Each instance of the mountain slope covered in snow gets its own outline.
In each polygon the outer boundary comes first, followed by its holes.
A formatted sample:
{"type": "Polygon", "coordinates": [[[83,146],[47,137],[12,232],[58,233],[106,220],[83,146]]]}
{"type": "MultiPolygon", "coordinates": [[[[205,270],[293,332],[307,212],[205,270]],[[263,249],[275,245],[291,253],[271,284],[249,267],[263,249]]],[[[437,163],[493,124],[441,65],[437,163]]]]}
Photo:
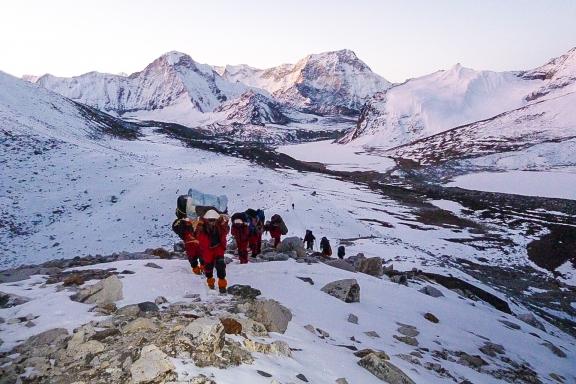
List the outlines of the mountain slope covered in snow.
{"type": "Polygon", "coordinates": [[[564,55],[552,60],[547,64],[531,71],[521,72],[506,72],[476,71],[457,65],[446,71],[441,71],[419,78],[411,79],[384,92],[378,93],[367,102],[363,109],[356,128],[347,133],[339,142],[383,148],[391,148],[443,132],[453,128],[489,118],[527,105],[534,101],[560,96],[572,92],[576,79],[576,48],[564,55]]]}

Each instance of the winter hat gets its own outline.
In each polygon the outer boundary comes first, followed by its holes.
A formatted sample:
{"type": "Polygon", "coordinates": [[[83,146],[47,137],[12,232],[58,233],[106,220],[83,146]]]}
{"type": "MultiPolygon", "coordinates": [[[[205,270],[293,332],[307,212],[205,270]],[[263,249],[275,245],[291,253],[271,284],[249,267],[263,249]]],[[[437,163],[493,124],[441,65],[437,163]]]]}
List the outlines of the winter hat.
{"type": "Polygon", "coordinates": [[[206,219],[218,219],[220,216],[216,210],[210,209],[204,214],[203,218],[206,219]]]}

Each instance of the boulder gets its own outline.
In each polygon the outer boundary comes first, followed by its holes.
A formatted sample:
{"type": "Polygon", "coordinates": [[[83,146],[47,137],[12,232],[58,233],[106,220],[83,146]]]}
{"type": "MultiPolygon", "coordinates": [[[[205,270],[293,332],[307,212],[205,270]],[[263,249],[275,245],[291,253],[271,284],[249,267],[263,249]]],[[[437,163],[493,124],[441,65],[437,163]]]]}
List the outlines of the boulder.
{"type": "Polygon", "coordinates": [[[441,291],[434,287],[430,285],[427,285],[418,291],[434,298],[443,297],[444,295],[441,291]]]}
{"type": "Polygon", "coordinates": [[[339,299],[347,303],[360,302],[360,287],[356,279],[343,279],[326,284],[321,290],[326,293],[339,299]]]}
{"type": "Polygon", "coordinates": [[[353,324],[358,324],[359,319],[358,318],[357,316],[351,313],[348,316],[347,321],[353,324]]]}
{"type": "Polygon", "coordinates": [[[241,334],[243,328],[241,323],[235,319],[233,318],[221,318],[220,321],[222,324],[224,328],[225,333],[228,334],[234,334],[236,335],[241,334]]]}
{"type": "Polygon", "coordinates": [[[68,336],[68,331],[63,328],[55,328],[43,332],[29,338],[22,344],[21,344],[15,348],[15,352],[21,353],[32,348],[38,348],[46,346],[53,346],[57,347],[64,344],[68,336]]]}
{"type": "Polygon", "coordinates": [[[140,358],[133,363],[130,368],[131,377],[134,384],[145,383],[162,383],[176,379],[176,374],[175,367],[166,354],[154,345],[148,345],[143,347],[140,354],[140,358]]]}
{"type": "Polygon", "coordinates": [[[345,260],[339,259],[329,259],[325,261],[325,265],[326,264],[332,267],[344,270],[351,272],[356,272],[354,265],[349,262],[345,260]]]}
{"type": "Polygon", "coordinates": [[[71,297],[72,300],[90,304],[98,304],[111,303],[123,299],[122,288],[122,283],[118,277],[113,275],[93,285],[83,289],[71,297]]]}
{"type": "Polygon", "coordinates": [[[261,337],[262,336],[267,336],[268,334],[266,327],[262,324],[249,318],[237,318],[236,320],[240,323],[242,328],[242,332],[243,332],[249,335],[261,337]]]}
{"type": "Polygon", "coordinates": [[[162,267],[157,264],[152,262],[148,262],[143,266],[155,269],[163,269],[162,267]]]}
{"type": "Polygon", "coordinates": [[[439,319],[433,314],[429,312],[428,312],[423,315],[425,319],[433,323],[439,323],[439,319]]]}
{"type": "Polygon", "coordinates": [[[296,252],[298,258],[302,258],[307,255],[306,251],[303,245],[303,240],[298,237],[285,237],[281,242],[276,249],[279,253],[288,253],[292,251],[296,252]]]}
{"type": "Polygon", "coordinates": [[[517,318],[522,321],[534,327],[543,331],[547,331],[546,330],[543,324],[531,313],[523,313],[525,314],[521,314],[517,315],[517,318]]]}
{"type": "MultiPolygon", "coordinates": [[[[213,355],[220,352],[224,345],[225,338],[224,328],[219,319],[203,317],[193,321],[184,329],[176,340],[181,350],[187,351],[193,356],[198,354],[213,355]]],[[[210,356],[201,356],[203,358],[210,356]]]]}
{"type": "Polygon", "coordinates": [[[161,248],[157,248],[151,251],[151,254],[158,257],[162,259],[167,259],[171,258],[171,255],[169,251],[165,249],[160,247],[161,248]]]}
{"type": "Polygon", "coordinates": [[[375,376],[387,383],[392,384],[414,384],[416,383],[397,367],[380,356],[374,353],[370,353],[362,358],[358,363],[359,365],[367,370],[375,376]]]}
{"type": "Polygon", "coordinates": [[[369,258],[365,258],[360,260],[356,269],[359,272],[367,274],[372,276],[379,277],[383,276],[383,270],[382,259],[378,257],[373,257],[369,258]]]}
{"type": "Polygon", "coordinates": [[[29,301],[30,300],[26,298],[18,295],[1,292],[0,293],[0,308],[8,308],[20,305],[25,303],[29,301]]]}
{"type": "Polygon", "coordinates": [[[292,314],[289,309],[274,300],[269,299],[267,300],[257,301],[251,304],[246,314],[250,318],[264,325],[264,326],[268,332],[276,332],[283,333],[286,331],[288,324],[292,318],[292,314]]]}
{"type": "Polygon", "coordinates": [[[405,336],[410,337],[414,337],[418,336],[420,332],[418,331],[416,327],[410,325],[402,324],[397,330],[399,333],[405,336]]]}

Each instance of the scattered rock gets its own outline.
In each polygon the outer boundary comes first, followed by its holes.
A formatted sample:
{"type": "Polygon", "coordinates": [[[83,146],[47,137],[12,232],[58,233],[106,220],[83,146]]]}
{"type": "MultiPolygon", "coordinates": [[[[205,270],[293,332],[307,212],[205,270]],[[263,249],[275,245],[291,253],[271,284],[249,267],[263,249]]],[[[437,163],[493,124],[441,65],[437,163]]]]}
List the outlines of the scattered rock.
{"type": "Polygon", "coordinates": [[[261,291],[252,287],[248,285],[233,285],[227,288],[227,292],[233,296],[237,296],[244,299],[252,300],[261,295],[261,291]]]}
{"type": "Polygon", "coordinates": [[[120,335],[120,331],[116,328],[109,328],[101,331],[97,331],[95,334],[90,337],[90,340],[93,340],[102,341],[109,337],[112,337],[120,335]]]}
{"type": "Polygon", "coordinates": [[[396,275],[390,276],[390,281],[394,283],[403,285],[407,285],[408,279],[407,275],[403,274],[398,274],[396,275]]]}
{"type": "Polygon", "coordinates": [[[443,297],[444,295],[441,291],[434,287],[430,285],[427,285],[418,291],[434,298],[443,297]]]}
{"type": "Polygon", "coordinates": [[[517,315],[517,318],[525,323],[529,324],[530,325],[543,331],[547,331],[546,330],[543,324],[531,313],[523,313],[525,314],[521,314],[517,315]]]}
{"type": "Polygon", "coordinates": [[[356,279],[344,279],[329,283],[322,288],[321,290],[326,293],[339,299],[347,303],[360,302],[360,287],[356,279]]]}
{"type": "Polygon", "coordinates": [[[222,324],[224,328],[224,332],[227,334],[232,334],[237,335],[242,333],[242,324],[238,321],[232,318],[221,318],[220,321],[222,324]]]}
{"type": "Polygon", "coordinates": [[[159,308],[155,303],[148,301],[144,302],[142,302],[137,304],[138,307],[140,311],[140,313],[146,313],[159,312],[159,308]]]}
{"type": "Polygon", "coordinates": [[[137,318],[123,327],[122,331],[125,333],[131,333],[147,331],[152,330],[158,330],[158,326],[151,319],[145,318],[137,318]]]}
{"type": "Polygon", "coordinates": [[[357,357],[362,358],[370,354],[374,354],[383,360],[389,360],[389,356],[384,352],[383,351],[379,351],[367,348],[368,349],[363,349],[356,352],[353,354],[357,357]]]}
{"type": "Polygon", "coordinates": [[[156,305],[160,305],[163,304],[168,303],[168,300],[163,296],[157,296],[154,302],[156,305]]]}
{"type": "Polygon", "coordinates": [[[566,358],[567,356],[562,350],[555,345],[548,341],[545,341],[545,342],[540,345],[542,345],[549,349],[555,355],[562,358],[566,358]]]}
{"type": "Polygon", "coordinates": [[[243,332],[249,335],[261,337],[264,336],[268,336],[268,332],[263,324],[260,323],[249,318],[237,318],[236,320],[241,324],[243,332]]]}
{"type": "Polygon", "coordinates": [[[74,273],[63,280],[63,286],[77,286],[81,285],[85,283],[85,279],[82,275],[78,273],[74,273]]]}
{"type": "Polygon", "coordinates": [[[169,251],[165,249],[160,247],[153,250],[152,250],[151,254],[158,257],[162,259],[167,259],[171,258],[171,255],[169,251]]]}
{"type": "Polygon", "coordinates": [[[344,270],[351,272],[356,272],[354,265],[349,262],[345,260],[339,259],[329,259],[324,261],[324,263],[332,267],[344,270]]]}
{"type": "Polygon", "coordinates": [[[429,312],[428,312],[424,314],[424,318],[429,321],[433,323],[439,323],[439,319],[433,314],[429,312]]]}
{"type": "Polygon", "coordinates": [[[420,332],[418,331],[416,327],[410,325],[406,325],[402,324],[397,330],[400,334],[410,337],[414,337],[418,336],[420,332]]]}
{"type": "Polygon", "coordinates": [[[260,375],[264,377],[272,377],[272,375],[264,371],[259,370],[255,371],[260,375]]]}
{"type": "Polygon", "coordinates": [[[111,303],[123,299],[122,290],[122,283],[118,277],[113,275],[93,285],[83,289],[79,292],[71,297],[72,300],[84,303],[93,304],[111,303]]]}
{"type": "Polygon", "coordinates": [[[507,327],[511,329],[518,330],[522,329],[521,328],[521,326],[517,324],[507,320],[498,320],[507,327]]]}
{"type": "Polygon", "coordinates": [[[163,269],[162,267],[155,263],[151,262],[144,264],[145,268],[146,267],[157,269],[163,269]]]}
{"type": "Polygon", "coordinates": [[[358,324],[359,319],[358,318],[357,316],[351,313],[348,316],[347,321],[353,324],[358,324]]]}
{"type": "Polygon", "coordinates": [[[310,324],[308,324],[304,326],[305,329],[314,334],[316,334],[316,331],[314,326],[310,324]]]}
{"type": "Polygon", "coordinates": [[[46,346],[58,346],[63,344],[66,340],[68,336],[68,331],[63,328],[55,328],[43,332],[29,338],[22,344],[21,344],[14,349],[16,352],[20,353],[23,351],[28,350],[32,348],[38,348],[46,346]]]}
{"type": "Polygon", "coordinates": [[[286,330],[289,322],[291,321],[292,317],[290,310],[274,300],[269,299],[267,300],[253,302],[247,312],[247,316],[255,321],[262,323],[268,332],[275,332],[284,333],[286,330]]]}
{"type": "Polygon", "coordinates": [[[304,382],[308,382],[308,380],[303,374],[299,374],[295,376],[297,377],[295,378],[297,378],[302,381],[304,382]]]}
{"type": "Polygon", "coordinates": [[[314,281],[309,277],[301,277],[297,276],[297,278],[301,280],[310,284],[310,285],[314,285],[314,281]]]}
{"type": "Polygon", "coordinates": [[[120,308],[116,311],[116,315],[118,316],[129,317],[137,317],[140,313],[140,309],[138,305],[136,304],[131,304],[120,308]]]}
{"type": "Polygon", "coordinates": [[[492,357],[496,357],[497,354],[504,354],[505,350],[503,346],[499,344],[491,343],[493,342],[485,342],[483,346],[479,348],[480,351],[485,354],[492,357]]]}
{"type": "Polygon", "coordinates": [[[140,354],[140,358],[131,365],[130,371],[132,379],[132,383],[136,384],[141,383],[163,383],[167,381],[176,379],[176,373],[174,364],[169,359],[167,355],[154,345],[147,345],[142,350],[140,354]]]}
{"type": "Polygon", "coordinates": [[[335,383],[338,384],[349,384],[347,380],[345,379],[347,378],[340,378],[336,379],[335,383]]]}
{"type": "Polygon", "coordinates": [[[414,384],[416,383],[397,367],[385,359],[378,355],[373,353],[370,353],[362,358],[358,363],[361,366],[380,379],[390,384],[414,384]]]}
{"type": "Polygon", "coordinates": [[[416,338],[407,336],[403,336],[393,335],[393,337],[397,340],[409,345],[414,346],[418,346],[419,344],[416,338]]]}
{"type": "Polygon", "coordinates": [[[470,355],[465,352],[458,352],[459,358],[458,363],[469,367],[474,369],[478,369],[484,366],[489,364],[478,355],[470,355]]]}
{"type": "Polygon", "coordinates": [[[100,313],[104,315],[109,315],[115,312],[116,312],[117,308],[115,303],[104,303],[96,305],[88,311],[100,313]]]}
{"type": "Polygon", "coordinates": [[[365,332],[364,333],[364,334],[370,337],[379,338],[380,338],[380,336],[377,332],[373,331],[367,331],[365,332]]]}
{"type": "Polygon", "coordinates": [[[373,257],[369,258],[361,259],[356,268],[357,271],[363,273],[373,276],[377,277],[381,277],[383,274],[383,270],[382,259],[379,257],[373,257]]]}
{"type": "Polygon", "coordinates": [[[1,292],[0,293],[0,308],[5,309],[3,308],[8,308],[20,305],[25,303],[29,301],[29,299],[18,295],[1,292]]]}
{"type": "Polygon", "coordinates": [[[291,351],[289,346],[286,342],[280,341],[275,341],[271,343],[265,343],[257,341],[250,339],[244,339],[244,346],[248,351],[272,355],[284,356],[291,357],[291,351]]]}

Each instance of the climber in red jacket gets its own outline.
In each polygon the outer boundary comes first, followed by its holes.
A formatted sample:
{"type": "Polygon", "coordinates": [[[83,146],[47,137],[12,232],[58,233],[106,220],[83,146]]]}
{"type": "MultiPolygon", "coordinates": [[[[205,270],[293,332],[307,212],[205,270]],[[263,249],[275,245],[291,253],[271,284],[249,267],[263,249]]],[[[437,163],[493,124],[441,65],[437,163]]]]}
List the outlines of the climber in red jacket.
{"type": "Polygon", "coordinates": [[[201,257],[199,246],[199,242],[196,237],[195,232],[198,224],[198,220],[193,220],[188,218],[183,215],[179,215],[179,217],[173,222],[172,227],[173,231],[182,239],[187,257],[192,268],[193,273],[198,275],[202,274],[203,268],[203,261],[201,257]]]}
{"type": "Polygon", "coordinates": [[[236,242],[240,263],[244,264],[248,263],[248,255],[249,231],[249,227],[246,218],[244,214],[239,213],[232,216],[232,223],[231,232],[236,242]]]}
{"type": "Polygon", "coordinates": [[[196,235],[199,242],[199,247],[200,253],[204,262],[204,273],[207,279],[207,283],[210,289],[214,289],[215,285],[215,279],[213,276],[213,269],[216,269],[218,280],[218,288],[221,293],[225,293],[227,285],[226,274],[226,264],[224,259],[227,243],[226,238],[229,231],[228,219],[226,215],[220,215],[215,209],[210,209],[202,216],[196,229],[196,235]]]}

